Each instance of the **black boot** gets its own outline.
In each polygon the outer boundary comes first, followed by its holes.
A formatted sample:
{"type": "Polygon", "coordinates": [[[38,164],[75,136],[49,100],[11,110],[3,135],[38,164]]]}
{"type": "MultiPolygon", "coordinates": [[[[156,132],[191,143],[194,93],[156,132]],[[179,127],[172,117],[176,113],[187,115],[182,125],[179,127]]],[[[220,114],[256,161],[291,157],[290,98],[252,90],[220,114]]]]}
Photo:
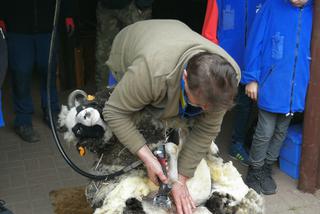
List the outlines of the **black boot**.
{"type": "Polygon", "coordinates": [[[261,192],[261,185],[264,175],[263,167],[255,168],[254,168],[251,166],[249,166],[247,175],[245,181],[246,185],[251,188],[254,189],[259,195],[261,192]]]}
{"type": "Polygon", "coordinates": [[[30,143],[34,143],[39,141],[40,139],[39,134],[35,131],[31,125],[25,125],[21,126],[16,126],[14,129],[17,135],[25,141],[30,143]]]}
{"type": "Polygon", "coordinates": [[[274,194],[276,193],[276,189],[277,187],[276,183],[272,177],[272,168],[273,164],[269,164],[265,163],[263,167],[264,173],[264,178],[261,184],[261,192],[265,195],[269,195],[274,194]]]}

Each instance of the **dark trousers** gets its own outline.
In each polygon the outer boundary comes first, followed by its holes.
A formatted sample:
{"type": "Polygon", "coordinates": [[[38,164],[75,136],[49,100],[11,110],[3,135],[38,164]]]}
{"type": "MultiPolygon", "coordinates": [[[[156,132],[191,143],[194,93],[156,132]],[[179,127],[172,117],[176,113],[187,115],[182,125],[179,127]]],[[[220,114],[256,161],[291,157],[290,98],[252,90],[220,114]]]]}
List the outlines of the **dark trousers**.
{"type": "Polygon", "coordinates": [[[253,102],[245,93],[245,85],[240,84],[238,88],[238,93],[236,101],[235,112],[234,125],[232,135],[232,142],[234,143],[238,143],[244,145],[245,142],[250,115],[252,111],[253,102]]]}
{"type": "MultiPolygon", "coordinates": [[[[35,67],[40,74],[40,86],[41,106],[44,113],[47,114],[47,87],[48,59],[51,35],[50,33],[32,34],[26,34],[8,33],[8,45],[9,69],[12,75],[12,83],[13,95],[14,109],[16,116],[14,123],[15,126],[28,125],[32,125],[32,116],[34,109],[31,95],[32,73],[35,67]]],[[[54,61],[52,70],[50,87],[51,105],[53,111],[58,112],[59,110],[59,106],[56,85],[56,60],[52,60],[54,61]]]]}
{"type": "Polygon", "coordinates": [[[253,167],[258,168],[262,167],[265,163],[270,164],[274,163],[277,159],[279,155],[282,144],[286,136],[287,132],[292,116],[287,116],[284,114],[280,114],[268,112],[263,110],[259,109],[258,116],[258,121],[250,151],[250,155],[249,159],[253,167]]]}

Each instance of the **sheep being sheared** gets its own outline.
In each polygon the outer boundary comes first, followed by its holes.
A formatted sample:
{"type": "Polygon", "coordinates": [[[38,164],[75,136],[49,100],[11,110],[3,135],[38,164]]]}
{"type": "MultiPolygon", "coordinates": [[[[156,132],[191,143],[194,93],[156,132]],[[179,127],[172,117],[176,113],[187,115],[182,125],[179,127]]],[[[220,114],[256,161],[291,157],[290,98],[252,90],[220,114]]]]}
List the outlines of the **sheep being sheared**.
{"type": "MultiPolygon", "coordinates": [[[[194,177],[188,180],[187,185],[190,193],[195,202],[198,207],[195,213],[210,213],[209,210],[213,213],[240,213],[250,210],[250,213],[263,213],[261,196],[250,190],[242,181],[241,176],[231,163],[223,163],[222,158],[216,158],[217,148],[214,142],[206,160],[202,160],[196,170],[194,177]]],[[[144,170],[132,170],[132,171],[113,180],[102,184],[96,191],[91,199],[93,207],[98,207],[95,212],[96,214],[103,213],[139,213],[134,210],[130,211],[131,208],[143,210],[141,213],[167,213],[174,212],[174,207],[170,212],[154,206],[146,200],[147,196],[155,191],[155,187],[149,180],[146,175],[144,170]]],[[[61,126],[65,126],[69,129],[65,134],[65,139],[69,142],[77,142],[81,139],[75,129],[80,124],[80,128],[98,126],[103,134],[103,141],[108,142],[113,135],[107,125],[100,116],[99,108],[104,105],[105,100],[101,101],[103,96],[96,96],[96,101],[91,103],[87,101],[87,95],[79,92],[80,96],[69,96],[69,104],[70,110],[64,107],[59,116],[59,122],[61,126]]],[[[177,181],[177,162],[179,151],[188,134],[188,130],[179,129],[179,147],[172,143],[167,143],[166,150],[169,157],[169,177],[172,183],[177,181]]],[[[164,128],[153,120],[148,117],[147,122],[140,122],[141,133],[150,126],[157,127],[164,128]]],[[[112,166],[106,168],[117,168],[114,164],[117,158],[113,158],[112,166]]],[[[124,160],[120,160],[118,164],[124,164],[118,167],[127,166],[124,160]]],[[[108,156],[114,155],[113,150],[108,152],[108,156]]],[[[116,144],[112,144],[112,149],[116,148],[116,144]]],[[[136,119],[136,125],[140,121],[136,119]]],[[[132,162],[129,158],[126,162],[132,162]]],[[[136,117],[142,119],[141,115],[136,117]]],[[[122,148],[119,154],[124,150],[122,148]]],[[[158,141],[152,140],[153,143],[158,141]]],[[[102,174],[110,174],[104,172],[102,174]]]]}
{"type": "MultiPolygon", "coordinates": [[[[100,198],[104,197],[103,205],[99,208],[95,210],[94,214],[112,213],[115,214],[119,213],[123,213],[125,209],[129,210],[126,206],[126,201],[134,198],[141,203],[144,213],[162,213],[167,214],[168,212],[164,209],[154,206],[150,203],[150,199],[151,198],[147,199],[149,195],[151,195],[159,189],[151,182],[146,175],[145,171],[137,170],[133,170],[128,174],[124,175],[116,182],[116,186],[113,182],[110,189],[110,183],[107,183],[100,187],[98,194],[97,192],[95,196],[100,198]]],[[[211,182],[209,169],[205,161],[203,159],[197,168],[197,169],[193,178],[187,181],[187,185],[190,192],[195,202],[197,202],[200,204],[206,201],[206,199],[210,197],[211,182]],[[199,191],[199,185],[201,185],[202,191],[199,191]]],[[[199,208],[199,210],[207,210],[203,208],[199,208]]],[[[207,211],[200,213],[208,213],[207,211]]]]}
{"type": "MultiPolygon", "coordinates": [[[[262,197],[252,190],[247,187],[242,180],[240,175],[237,170],[233,167],[231,162],[223,163],[221,158],[216,157],[217,147],[213,142],[207,160],[202,160],[196,170],[194,177],[190,179],[187,183],[190,194],[198,206],[194,213],[247,213],[258,214],[263,213],[263,202],[262,197]]],[[[95,214],[110,213],[133,213],[137,214],[144,213],[174,213],[174,208],[169,211],[151,205],[148,201],[144,200],[146,196],[154,191],[155,187],[148,179],[145,173],[130,172],[132,173],[125,175],[110,188],[108,183],[99,189],[97,195],[102,193],[106,196],[101,207],[95,210],[95,214]]],[[[175,145],[171,144],[171,149],[178,153],[179,147],[173,148],[175,145]]],[[[175,166],[169,161],[169,167],[175,166]]]]}

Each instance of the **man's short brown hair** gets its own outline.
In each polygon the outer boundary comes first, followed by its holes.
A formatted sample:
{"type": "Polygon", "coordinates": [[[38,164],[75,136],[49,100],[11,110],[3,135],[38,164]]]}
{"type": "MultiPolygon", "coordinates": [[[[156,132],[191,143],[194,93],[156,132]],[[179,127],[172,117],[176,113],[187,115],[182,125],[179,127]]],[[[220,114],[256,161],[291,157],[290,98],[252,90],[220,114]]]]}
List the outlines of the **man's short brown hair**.
{"type": "Polygon", "coordinates": [[[209,110],[220,110],[225,109],[227,110],[234,106],[234,100],[237,93],[237,88],[238,84],[236,72],[232,66],[227,60],[216,54],[206,52],[202,52],[193,56],[189,61],[186,69],[187,71],[187,77],[188,85],[192,95],[198,97],[200,101],[209,105],[209,110]]]}

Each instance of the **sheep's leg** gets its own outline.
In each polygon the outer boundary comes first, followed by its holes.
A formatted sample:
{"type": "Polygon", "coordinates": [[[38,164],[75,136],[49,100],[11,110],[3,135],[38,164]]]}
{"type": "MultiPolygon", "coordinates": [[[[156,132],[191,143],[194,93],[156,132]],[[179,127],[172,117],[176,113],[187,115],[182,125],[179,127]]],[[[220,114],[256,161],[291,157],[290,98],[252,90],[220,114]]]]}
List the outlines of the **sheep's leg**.
{"type": "Polygon", "coordinates": [[[177,166],[178,152],[178,147],[176,144],[169,142],[165,144],[165,147],[166,153],[168,157],[168,165],[169,169],[168,172],[168,176],[170,183],[174,183],[174,182],[178,181],[178,170],[177,166]]]}
{"type": "Polygon", "coordinates": [[[219,162],[223,160],[220,157],[219,150],[217,146],[213,140],[210,146],[209,151],[208,151],[206,159],[209,161],[213,162],[217,162],[217,161],[219,162]]]}
{"type": "Polygon", "coordinates": [[[176,144],[170,142],[166,143],[166,147],[165,145],[167,155],[169,156],[168,165],[169,165],[169,169],[168,176],[171,183],[178,181],[178,155],[182,147],[182,146],[186,140],[186,138],[188,134],[188,131],[189,130],[180,128],[178,132],[179,134],[179,143],[178,147],[176,144]]]}

